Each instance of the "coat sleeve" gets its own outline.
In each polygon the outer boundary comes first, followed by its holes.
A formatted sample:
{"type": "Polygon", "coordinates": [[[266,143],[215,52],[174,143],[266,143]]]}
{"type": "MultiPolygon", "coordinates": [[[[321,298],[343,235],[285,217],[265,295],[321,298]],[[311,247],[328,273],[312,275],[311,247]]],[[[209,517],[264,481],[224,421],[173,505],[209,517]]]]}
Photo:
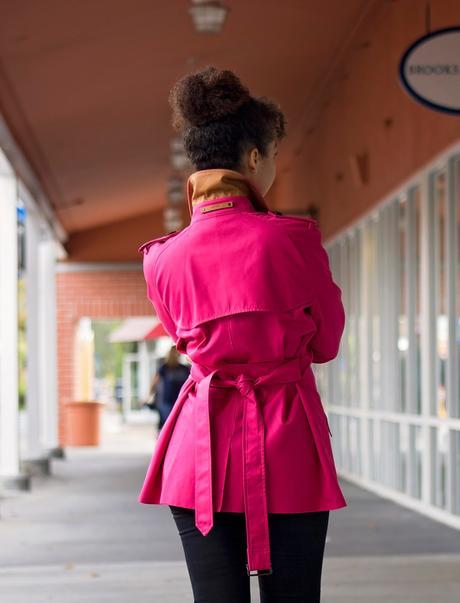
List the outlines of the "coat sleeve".
{"type": "Polygon", "coordinates": [[[310,314],[317,328],[315,335],[308,343],[313,354],[312,363],[325,363],[335,358],[338,353],[345,324],[345,314],[340,287],[334,281],[330,268],[328,255],[322,244],[321,232],[315,223],[310,226],[311,244],[311,250],[310,259],[314,267],[313,272],[314,276],[313,283],[314,294],[312,304],[306,309],[310,314]]]}
{"type": "Polygon", "coordinates": [[[149,254],[145,254],[144,257],[143,268],[147,289],[147,296],[154,308],[157,316],[163,326],[176,344],[178,337],[175,324],[159,293],[156,283],[154,268],[155,263],[151,258],[149,254]]]}

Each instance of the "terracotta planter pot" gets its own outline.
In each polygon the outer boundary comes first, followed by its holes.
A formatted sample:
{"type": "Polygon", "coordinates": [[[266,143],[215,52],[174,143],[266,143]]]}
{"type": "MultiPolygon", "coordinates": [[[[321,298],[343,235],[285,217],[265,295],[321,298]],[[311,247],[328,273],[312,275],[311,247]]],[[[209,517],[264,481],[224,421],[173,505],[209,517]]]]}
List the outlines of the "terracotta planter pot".
{"type": "Polygon", "coordinates": [[[100,443],[101,427],[101,413],[105,403],[97,401],[74,401],[66,403],[66,444],[70,446],[98,446],[100,443]]]}

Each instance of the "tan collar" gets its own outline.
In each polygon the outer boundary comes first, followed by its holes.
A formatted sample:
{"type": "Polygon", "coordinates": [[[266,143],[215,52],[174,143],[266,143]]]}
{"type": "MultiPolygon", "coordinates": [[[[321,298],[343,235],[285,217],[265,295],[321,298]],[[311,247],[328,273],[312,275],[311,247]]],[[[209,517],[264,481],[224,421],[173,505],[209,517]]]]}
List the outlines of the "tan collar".
{"type": "Polygon", "coordinates": [[[257,211],[268,211],[269,209],[261,193],[255,185],[251,182],[242,174],[236,171],[222,168],[217,168],[213,169],[201,170],[192,173],[189,177],[187,183],[187,199],[190,216],[192,216],[194,207],[201,202],[229,196],[245,196],[249,197],[257,211]]]}

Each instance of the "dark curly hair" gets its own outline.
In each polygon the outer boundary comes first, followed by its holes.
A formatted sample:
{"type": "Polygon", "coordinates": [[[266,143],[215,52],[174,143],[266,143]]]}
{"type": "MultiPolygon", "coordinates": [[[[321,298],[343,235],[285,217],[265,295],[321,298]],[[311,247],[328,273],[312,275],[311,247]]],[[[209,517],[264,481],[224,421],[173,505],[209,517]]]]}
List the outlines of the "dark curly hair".
{"type": "Polygon", "coordinates": [[[170,92],[168,101],[173,111],[172,122],[173,128],[182,135],[186,153],[196,170],[223,168],[239,171],[242,154],[254,145],[263,157],[267,157],[268,145],[274,140],[279,140],[286,135],[286,119],[279,107],[275,102],[265,97],[253,97],[235,74],[229,70],[219,70],[212,66],[208,66],[203,70],[194,74],[186,75],[175,83],[170,92]]]}

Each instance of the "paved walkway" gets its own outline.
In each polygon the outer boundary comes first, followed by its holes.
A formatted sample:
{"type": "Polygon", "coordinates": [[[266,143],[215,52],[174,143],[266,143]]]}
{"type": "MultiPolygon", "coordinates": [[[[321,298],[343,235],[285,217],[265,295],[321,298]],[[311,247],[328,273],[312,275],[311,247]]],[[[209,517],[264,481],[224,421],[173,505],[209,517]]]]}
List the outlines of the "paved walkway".
{"type": "MultiPolygon", "coordinates": [[[[32,492],[12,495],[0,502],[0,600],[4,603],[127,603],[185,603],[193,601],[179,537],[167,506],[150,506],[137,503],[136,497],[144,476],[153,443],[154,431],[149,425],[137,424],[125,428],[107,417],[104,444],[98,449],[68,449],[66,460],[53,460],[53,476],[48,478],[34,478],[32,492]]],[[[331,512],[323,574],[322,603],[458,603],[460,588],[460,532],[342,481],[349,507],[331,512]]],[[[252,577],[253,602],[258,602],[257,579],[252,577]]]]}

